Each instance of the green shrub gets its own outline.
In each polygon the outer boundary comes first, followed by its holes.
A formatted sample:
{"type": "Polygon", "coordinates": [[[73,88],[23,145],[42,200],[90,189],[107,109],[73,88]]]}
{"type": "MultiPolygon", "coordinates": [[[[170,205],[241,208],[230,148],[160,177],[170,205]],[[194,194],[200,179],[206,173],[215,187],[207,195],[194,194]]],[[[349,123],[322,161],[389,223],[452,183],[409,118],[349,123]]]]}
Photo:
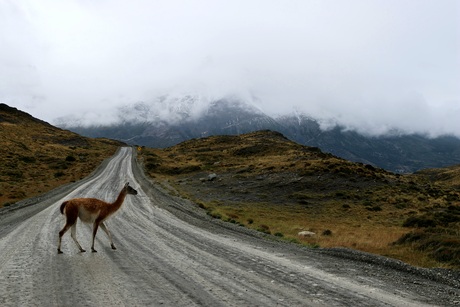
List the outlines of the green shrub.
{"type": "Polygon", "coordinates": [[[36,162],[36,158],[32,156],[24,156],[20,157],[20,160],[26,163],[34,163],[36,162]]]}
{"type": "Polygon", "coordinates": [[[66,157],[65,161],[69,162],[73,162],[76,161],[76,158],[72,156],[70,156],[70,155],[66,157]]]}
{"type": "Polygon", "coordinates": [[[206,205],[200,202],[196,204],[198,205],[198,207],[202,209],[206,209],[205,210],[207,209],[206,205]]]}
{"type": "Polygon", "coordinates": [[[60,171],[58,173],[57,171],[54,175],[54,177],[58,178],[63,176],[66,174],[64,172],[60,171]]]}
{"type": "Polygon", "coordinates": [[[455,248],[442,246],[431,253],[432,257],[438,261],[443,262],[449,262],[454,261],[458,264],[460,257],[460,248],[455,248]]]}
{"type": "Polygon", "coordinates": [[[381,211],[382,211],[382,208],[380,206],[376,205],[377,206],[370,207],[366,207],[367,210],[376,212],[381,211]]]}
{"type": "Polygon", "coordinates": [[[292,243],[298,244],[302,243],[296,238],[286,238],[285,240],[292,243]]]}
{"type": "Polygon", "coordinates": [[[187,165],[189,166],[177,167],[164,167],[158,168],[158,171],[168,175],[176,175],[189,173],[199,171],[201,170],[201,167],[198,165],[187,165]]]}
{"type": "Polygon", "coordinates": [[[210,213],[210,216],[217,219],[221,219],[222,218],[221,214],[217,213],[210,213]]]}
{"type": "Polygon", "coordinates": [[[263,224],[261,225],[257,228],[257,232],[258,231],[268,234],[271,234],[269,227],[269,226],[263,224]]]}
{"type": "Polygon", "coordinates": [[[418,217],[410,217],[403,223],[403,227],[416,227],[423,228],[430,227],[434,227],[437,225],[435,221],[434,220],[430,218],[418,217]]]}
{"type": "Polygon", "coordinates": [[[399,238],[394,244],[397,245],[407,244],[420,251],[428,252],[428,255],[433,259],[440,262],[448,263],[456,267],[460,266],[460,240],[457,235],[456,231],[450,231],[449,229],[440,227],[434,228],[427,228],[408,233],[399,238]]]}
{"type": "Polygon", "coordinates": [[[425,232],[419,231],[414,231],[416,232],[411,232],[404,235],[399,238],[394,244],[398,245],[399,244],[406,244],[410,243],[419,242],[427,238],[428,236],[425,232]]]}
{"type": "Polygon", "coordinates": [[[370,201],[365,201],[364,200],[363,205],[367,207],[370,207],[374,204],[370,201]]]}

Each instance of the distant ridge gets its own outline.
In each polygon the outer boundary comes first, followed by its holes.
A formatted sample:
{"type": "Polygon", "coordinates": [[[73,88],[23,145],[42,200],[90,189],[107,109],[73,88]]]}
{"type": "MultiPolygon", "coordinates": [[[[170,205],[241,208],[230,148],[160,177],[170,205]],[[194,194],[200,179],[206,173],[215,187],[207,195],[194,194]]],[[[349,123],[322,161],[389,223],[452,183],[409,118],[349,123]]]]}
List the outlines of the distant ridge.
{"type": "MultiPolygon", "coordinates": [[[[374,165],[396,173],[412,173],[422,169],[443,167],[460,164],[460,139],[452,136],[444,136],[432,138],[416,134],[404,134],[386,135],[377,137],[367,136],[346,129],[337,125],[328,130],[323,130],[316,120],[304,114],[298,113],[274,117],[269,116],[253,106],[240,101],[222,99],[213,102],[198,115],[189,113],[197,99],[191,96],[192,102],[184,98],[181,102],[185,106],[178,108],[181,112],[174,115],[174,119],[170,122],[160,117],[157,108],[161,107],[155,104],[155,108],[145,103],[139,103],[129,108],[125,106],[119,116],[119,120],[116,124],[101,126],[72,126],[60,125],[80,134],[91,137],[106,137],[121,140],[127,143],[157,148],[162,148],[172,146],[186,140],[214,135],[236,135],[261,130],[267,130],[278,131],[290,139],[304,145],[318,147],[322,150],[351,161],[374,165]]],[[[168,104],[170,114],[174,110],[168,104]]]]}

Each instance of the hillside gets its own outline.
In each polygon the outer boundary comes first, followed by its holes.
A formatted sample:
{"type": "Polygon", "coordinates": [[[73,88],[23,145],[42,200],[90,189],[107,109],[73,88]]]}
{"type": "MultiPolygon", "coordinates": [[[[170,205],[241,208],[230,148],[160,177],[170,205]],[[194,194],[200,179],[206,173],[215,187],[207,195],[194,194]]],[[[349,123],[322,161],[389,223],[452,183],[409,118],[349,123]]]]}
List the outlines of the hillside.
{"type": "Polygon", "coordinates": [[[122,143],[107,139],[90,139],[66,130],[59,129],[26,113],[0,103],[0,207],[8,206],[17,201],[46,192],[63,184],[78,180],[88,175],[106,158],[114,154],[117,149],[122,143]]]}
{"type": "Polygon", "coordinates": [[[342,246],[396,258],[415,265],[433,267],[439,266],[460,268],[460,241],[456,233],[460,228],[460,192],[458,188],[436,182],[424,175],[399,175],[368,165],[350,162],[323,152],[317,148],[300,145],[289,140],[279,133],[267,130],[236,136],[217,136],[190,140],[165,149],[142,148],[139,156],[150,176],[163,183],[173,194],[177,192],[193,201],[213,217],[271,234],[292,241],[304,243],[311,246],[332,247],[342,246]],[[298,236],[302,230],[314,233],[306,236],[298,236]]]}
{"type": "Polygon", "coordinates": [[[456,165],[449,167],[444,168],[440,168],[426,169],[416,173],[422,176],[425,176],[434,182],[438,184],[456,188],[456,189],[460,189],[460,165],[456,165]]]}

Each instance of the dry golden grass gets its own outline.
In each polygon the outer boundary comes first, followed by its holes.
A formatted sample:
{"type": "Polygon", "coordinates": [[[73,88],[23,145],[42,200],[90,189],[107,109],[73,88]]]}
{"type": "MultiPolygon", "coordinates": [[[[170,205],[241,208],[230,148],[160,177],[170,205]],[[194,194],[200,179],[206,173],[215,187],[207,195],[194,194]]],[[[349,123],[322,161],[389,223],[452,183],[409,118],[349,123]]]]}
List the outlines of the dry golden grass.
{"type": "Polygon", "coordinates": [[[22,199],[44,193],[63,184],[78,180],[87,176],[106,158],[111,156],[122,143],[105,139],[93,139],[85,138],[74,133],[54,127],[27,114],[0,103],[0,206],[9,205],[22,199]]]}
{"type": "Polygon", "coordinates": [[[210,207],[210,214],[215,216],[219,215],[221,219],[228,221],[233,220],[249,228],[261,230],[261,226],[274,235],[282,234],[283,238],[312,246],[329,247],[344,247],[398,259],[417,266],[428,267],[448,267],[428,258],[425,253],[416,250],[412,248],[397,246],[392,244],[409,231],[406,227],[391,225],[381,221],[374,221],[365,217],[361,219],[353,212],[343,216],[329,216],[325,213],[320,215],[313,214],[307,209],[300,206],[282,207],[263,204],[257,205],[243,205],[236,208],[234,206],[210,207]],[[310,231],[316,234],[312,237],[302,237],[297,234],[302,231],[310,231]]]}

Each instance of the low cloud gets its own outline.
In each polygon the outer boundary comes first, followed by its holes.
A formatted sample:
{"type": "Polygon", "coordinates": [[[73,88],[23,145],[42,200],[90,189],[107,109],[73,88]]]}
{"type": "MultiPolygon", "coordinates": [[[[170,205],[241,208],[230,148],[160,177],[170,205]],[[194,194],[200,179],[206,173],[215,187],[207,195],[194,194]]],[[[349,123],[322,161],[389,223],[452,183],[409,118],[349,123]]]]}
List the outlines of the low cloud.
{"type": "Polygon", "coordinates": [[[332,123],[373,135],[384,134],[393,131],[416,132],[430,135],[449,134],[460,136],[460,49],[460,5],[456,0],[439,2],[414,0],[404,1],[230,1],[97,1],[77,0],[7,1],[0,2],[0,46],[7,46],[0,49],[0,101],[20,108],[50,122],[70,115],[84,123],[108,123],[117,119],[117,111],[142,101],[152,108],[158,108],[161,97],[175,97],[164,110],[149,113],[162,114],[163,120],[174,120],[174,99],[189,95],[199,97],[193,110],[197,114],[211,101],[231,96],[255,105],[271,116],[298,110],[320,120],[326,130],[332,123]]]}

